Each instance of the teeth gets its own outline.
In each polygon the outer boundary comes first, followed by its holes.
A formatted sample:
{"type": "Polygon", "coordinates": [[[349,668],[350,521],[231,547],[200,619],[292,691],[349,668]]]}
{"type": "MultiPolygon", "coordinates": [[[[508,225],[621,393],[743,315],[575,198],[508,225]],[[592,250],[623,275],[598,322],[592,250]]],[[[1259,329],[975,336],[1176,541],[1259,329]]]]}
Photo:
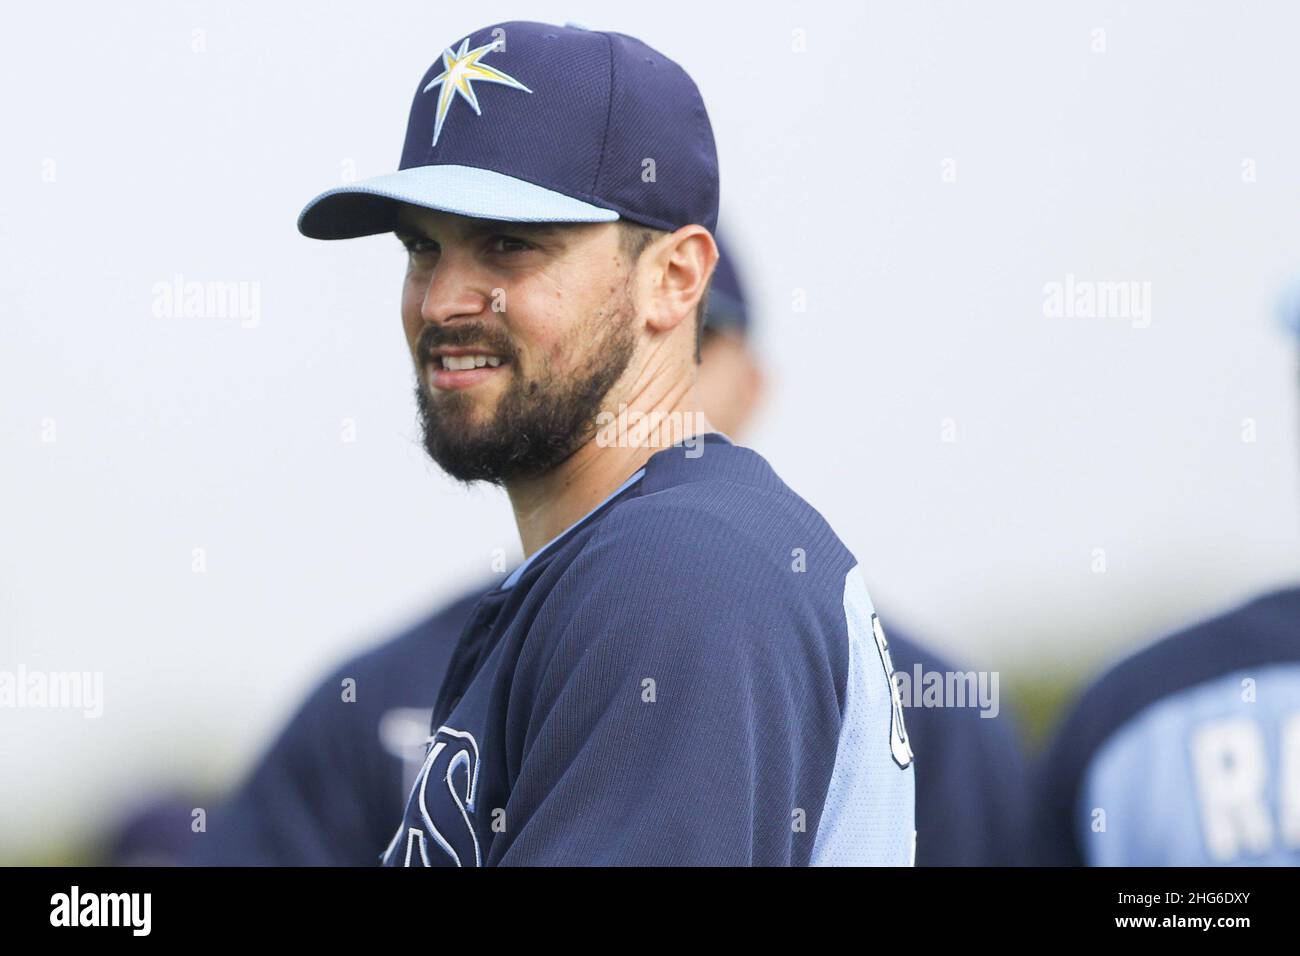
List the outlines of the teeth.
{"type": "Polygon", "coordinates": [[[487,366],[496,367],[500,365],[502,361],[498,356],[480,355],[448,356],[441,356],[441,362],[443,370],[467,370],[487,366]]]}

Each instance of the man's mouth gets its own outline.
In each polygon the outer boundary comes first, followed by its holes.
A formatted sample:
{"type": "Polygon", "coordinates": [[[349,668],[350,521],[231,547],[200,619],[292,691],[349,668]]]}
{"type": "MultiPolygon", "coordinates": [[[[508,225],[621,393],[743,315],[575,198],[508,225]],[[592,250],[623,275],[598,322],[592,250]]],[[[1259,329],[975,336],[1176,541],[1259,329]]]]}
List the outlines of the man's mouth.
{"type": "Polygon", "coordinates": [[[442,368],[450,371],[471,369],[477,367],[481,368],[487,366],[496,367],[500,365],[502,361],[499,357],[494,355],[477,354],[460,356],[444,355],[439,357],[442,368]]]}
{"type": "Polygon", "coordinates": [[[447,391],[468,388],[487,380],[500,373],[503,366],[508,364],[507,360],[493,353],[460,347],[436,349],[431,360],[425,364],[426,380],[433,391],[447,391]]]}

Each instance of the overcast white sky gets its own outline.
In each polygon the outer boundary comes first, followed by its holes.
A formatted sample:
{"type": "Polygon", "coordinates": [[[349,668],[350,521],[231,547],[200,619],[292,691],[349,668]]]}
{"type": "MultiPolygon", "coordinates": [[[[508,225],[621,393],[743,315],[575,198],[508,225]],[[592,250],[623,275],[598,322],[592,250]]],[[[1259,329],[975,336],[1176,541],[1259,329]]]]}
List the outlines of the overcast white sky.
{"type": "Polygon", "coordinates": [[[9,12],[0,51],[5,120],[0,255],[0,667],[104,672],[104,716],[0,709],[0,853],[32,852],[95,825],[146,785],[221,780],[243,765],[324,669],[486,576],[493,549],[520,550],[503,494],[463,491],[426,463],[415,438],[410,372],[396,311],[403,260],[391,237],[317,244],[295,232],[302,203],[352,170],[359,178],[395,169],[414,83],[442,48],[479,26],[506,19],[575,20],[640,36],[693,73],[712,115],[722,163],[723,218],[747,274],[774,392],[748,441],[830,521],[860,560],[882,616],[960,658],[1015,675],[1094,664],[1187,620],[1298,576],[1296,357],[1273,317],[1280,286],[1300,274],[1297,10],[1291,3],[825,3],[720,5],[663,1],[619,10],[599,2],[354,5],[219,3],[24,5],[9,12]],[[183,280],[246,283],[258,295],[256,320],[156,318],[155,285],[183,280]],[[1047,316],[1044,287],[1066,279],[1135,282],[1151,296],[1147,318],[1047,316]],[[206,573],[192,573],[193,548],[205,549],[206,573]]]}

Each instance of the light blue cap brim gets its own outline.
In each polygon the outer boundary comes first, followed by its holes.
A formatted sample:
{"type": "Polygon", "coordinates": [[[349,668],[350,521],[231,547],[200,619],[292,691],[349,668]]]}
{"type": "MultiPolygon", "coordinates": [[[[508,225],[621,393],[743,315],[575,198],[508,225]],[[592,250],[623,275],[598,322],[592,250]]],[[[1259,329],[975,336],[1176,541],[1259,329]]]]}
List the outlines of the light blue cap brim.
{"type": "Polygon", "coordinates": [[[608,222],[620,219],[619,213],[495,171],[460,165],[436,165],[414,167],[325,191],[309,202],[298,216],[298,229],[304,236],[320,239],[352,238],[394,231],[399,204],[404,203],[468,217],[513,222],[608,222]]]}

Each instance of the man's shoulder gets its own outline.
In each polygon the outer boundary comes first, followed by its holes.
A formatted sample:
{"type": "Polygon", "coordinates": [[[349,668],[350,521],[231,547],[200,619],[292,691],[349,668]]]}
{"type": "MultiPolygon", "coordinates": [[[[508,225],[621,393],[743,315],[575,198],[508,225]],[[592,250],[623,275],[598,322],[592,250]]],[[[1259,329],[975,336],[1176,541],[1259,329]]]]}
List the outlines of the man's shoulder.
{"type": "MultiPolygon", "coordinates": [[[[617,654],[639,660],[671,656],[777,662],[820,660],[839,686],[843,684],[847,646],[846,602],[852,602],[854,612],[872,613],[853,556],[813,508],[772,475],[768,481],[751,458],[741,470],[714,467],[707,474],[687,459],[681,464],[691,478],[668,483],[651,481],[639,494],[619,501],[548,570],[535,615],[528,615],[530,631],[544,636],[535,646],[560,640],[586,647],[617,631],[617,654]]],[[[720,450],[709,447],[706,458],[720,450]]]]}
{"type": "Polygon", "coordinates": [[[702,562],[739,571],[776,574],[782,582],[793,587],[832,573],[842,586],[844,575],[855,562],[851,554],[820,513],[786,484],[757,452],[739,445],[709,445],[696,458],[683,449],[670,449],[652,459],[639,495],[616,503],[592,536],[589,544],[620,556],[653,543],[664,556],[663,573],[692,577],[702,562]]]}
{"type": "Polygon", "coordinates": [[[1107,713],[1110,729],[1120,726],[1154,702],[1239,670],[1289,662],[1300,662],[1300,641],[1296,641],[1296,623],[1300,618],[1300,588],[1268,594],[1163,637],[1109,665],[1081,695],[1075,711],[1107,713]]]}
{"type": "Polygon", "coordinates": [[[812,605],[842,616],[846,577],[857,561],[816,512],[794,494],[736,486],[724,481],[677,486],[632,499],[616,507],[585,544],[575,568],[591,587],[607,586],[629,597],[638,593],[694,602],[697,607],[718,607],[739,600],[785,618],[812,605]]]}
{"type": "MultiPolygon", "coordinates": [[[[1254,753],[1264,768],[1268,746],[1300,681],[1300,642],[1295,640],[1296,619],[1300,611],[1300,589],[1272,593],[1172,633],[1109,665],[1082,693],[1058,731],[1043,766],[1040,784],[1047,799],[1043,832],[1059,859],[1096,859],[1102,844],[1086,842],[1087,822],[1080,817],[1080,800],[1107,800],[1106,794],[1155,793],[1165,786],[1173,789],[1147,803],[1161,806],[1165,821],[1200,813],[1194,794],[1198,774],[1215,773],[1219,763],[1193,763],[1194,745],[1203,756],[1214,747],[1261,741],[1254,753]],[[1159,757],[1173,754],[1183,756],[1160,763],[1159,757]],[[1164,769],[1156,775],[1148,771],[1153,765],[1164,769]]],[[[1166,860],[1176,845],[1158,825],[1148,832],[1125,831],[1126,837],[1109,840],[1110,853],[1127,846],[1133,853],[1166,860]]],[[[1128,818],[1152,821],[1136,809],[1128,818]]]]}
{"type": "Polygon", "coordinates": [[[1078,696],[1056,734],[1046,761],[1054,775],[1069,782],[1068,790],[1078,785],[1087,766],[1100,751],[1157,706],[1178,707],[1180,701],[1195,702],[1198,690],[1240,672],[1259,672],[1263,667],[1300,665],[1300,641],[1295,640],[1295,621],[1300,618],[1300,588],[1268,594],[1162,637],[1108,665],[1078,696]]]}

